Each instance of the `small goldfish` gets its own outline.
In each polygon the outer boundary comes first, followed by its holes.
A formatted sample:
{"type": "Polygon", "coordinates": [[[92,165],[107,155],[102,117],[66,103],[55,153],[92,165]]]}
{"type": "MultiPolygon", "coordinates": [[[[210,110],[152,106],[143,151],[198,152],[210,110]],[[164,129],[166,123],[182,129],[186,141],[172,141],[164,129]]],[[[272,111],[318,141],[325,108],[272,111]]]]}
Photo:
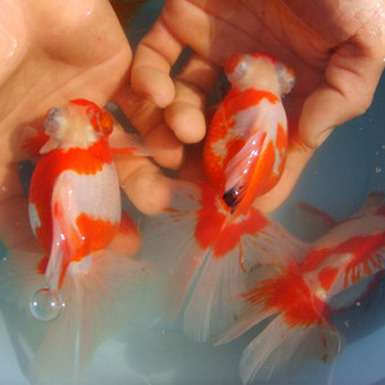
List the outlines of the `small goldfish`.
{"type": "Polygon", "coordinates": [[[124,148],[112,148],[108,141],[114,125],[112,116],[92,102],[82,99],[76,99],[59,108],[51,108],[44,122],[45,131],[37,130],[34,135],[26,139],[25,148],[32,155],[40,155],[32,177],[29,194],[29,216],[32,229],[43,250],[43,254],[14,250],[7,259],[3,277],[25,287],[25,291],[30,298],[29,305],[32,315],[38,320],[51,322],[47,335],[35,355],[32,366],[40,383],[51,383],[54,377],[68,382],[78,366],[82,372],[106,332],[127,320],[132,291],[145,276],[147,267],[144,263],[131,259],[107,247],[118,234],[125,236],[137,234],[135,225],[129,217],[122,215],[119,183],[113,160],[113,153],[136,154],[142,151],[135,146],[124,148]],[[79,361],[75,360],[77,345],[79,361]],[[59,345],[61,353],[56,355],[59,345]]]}
{"type": "Polygon", "coordinates": [[[328,232],[306,248],[298,261],[281,259],[279,265],[266,267],[264,272],[252,281],[252,288],[242,295],[248,305],[244,315],[219,339],[218,344],[226,343],[236,338],[267,318],[274,317],[269,324],[247,347],[241,356],[240,373],[243,383],[247,383],[255,379],[266,380],[285,366],[290,366],[291,361],[304,358],[315,351],[325,363],[336,357],[342,348],[342,336],[332,323],[331,316],[337,308],[344,307],[354,302],[349,294],[345,299],[334,301],[337,295],[341,296],[345,289],[357,289],[355,296],[364,294],[369,285],[355,285],[366,279],[374,279],[375,275],[385,268],[385,201],[383,193],[371,193],[361,211],[347,220],[335,224],[328,232]]]}
{"type": "Polygon", "coordinates": [[[233,86],[214,114],[204,147],[203,166],[209,183],[199,185],[183,182],[174,182],[174,196],[169,207],[159,216],[148,219],[144,229],[144,243],[143,254],[171,275],[170,291],[167,296],[170,300],[169,317],[174,320],[186,299],[184,315],[184,331],[191,339],[204,342],[211,335],[224,330],[241,314],[244,305],[240,296],[246,289],[244,281],[249,265],[266,262],[272,255],[290,258],[296,256],[302,245],[280,226],[267,218],[251,205],[255,198],[265,193],[275,185],[280,178],[285,160],[287,144],[287,120],[280,96],[290,91],[294,84],[294,75],[292,70],[271,56],[256,54],[237,54],[230,57],[225,64],[225,73],[233,86]],[[188,289],[192,289],[192,296],[186,301],[188,289]]]}

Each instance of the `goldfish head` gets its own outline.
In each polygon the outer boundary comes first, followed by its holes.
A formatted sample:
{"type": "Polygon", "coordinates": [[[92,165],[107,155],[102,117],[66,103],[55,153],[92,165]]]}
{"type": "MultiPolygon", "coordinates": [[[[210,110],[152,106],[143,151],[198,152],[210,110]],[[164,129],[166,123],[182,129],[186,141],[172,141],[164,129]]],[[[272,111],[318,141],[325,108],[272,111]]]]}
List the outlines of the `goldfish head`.
{"type": "Polygon", "coordinates": [[[70,100],[65,106],[59,108],[57,107],[52,108],[48,113],[44,123],[45,129],[45,133],[49,136],[49,140],[42,148],[40,152],[45,153],[57,148],[67,149],[76,147],[79,148],[87,148],[94,143],[101,139],[109,136],[113,129],[113,119],[110,114],[99,107],[95,103],[82,99],[70,100]]]}
{"type": "Polygon", "coordinates": [[[279,61],[273,56],[263,53],[253,53],[249,54],[235,54],[229,57],[225,64],[225,72],[233,87],[237,87],[242,89],[246,89],[252,87],[261,90],[269,91],[279,96],[290,92],[295,83],[295,74],[293,70],[279,61]]]}

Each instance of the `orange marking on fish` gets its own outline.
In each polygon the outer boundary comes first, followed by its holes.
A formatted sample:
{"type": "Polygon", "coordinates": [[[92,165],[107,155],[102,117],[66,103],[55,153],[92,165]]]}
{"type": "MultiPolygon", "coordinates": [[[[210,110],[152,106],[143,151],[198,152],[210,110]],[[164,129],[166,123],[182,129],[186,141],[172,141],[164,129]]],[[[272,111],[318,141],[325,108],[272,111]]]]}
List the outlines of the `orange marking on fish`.
{"type": "Polygon", "coordinates": [[[238,89],[232,89],[225,98],[219,107],[212,120],[204,148],[203,159],[204,168],[206,176],[211,183],[221,186],[225,183],[224,172],[224,168],[230,158],[229,151],[234,152],[240,143],[236,140],[245,140],[241,138],[235,139],[233,144],[225,143],[223,149],[223,153],[219,156],[215,150],[215,143],[222,139],[226,138],[237,123],[235,118],[237,113],[259,104],[262,100],[266,99],[273,104],[279,102],[279,98],[270,92],[257,90],[252,88],[240,92],[238,89]]]}
{"type": "Polygon", "coordinates": [[[39,275],[44,275],[48,264],[49,260],[48,256],[44,256],[38,263],[35,267],[36,271],[39,275]]]}
{"type": "Polygon", "coordinates": [[[217,190],[210,186],[204,185],[201,189],[202,193],[201,200],[202,209],[199,210],[197,214],[197,225],[195,231],[195,237],[198,244],[203,250],[211,246],[216,239],[224,224],[227,216],[219,212],[216,204],[217,194],[217,190]]]}
{"type": "Polygon", "coordinates": [[[94,143],[89,149],[71,148],[65,151],[62,149],[56,149],[43,156],[33,174],[31,184],[40,187],[35,189],[30,189],[29,201],[35,205],[41,224],[40,230],[36,232],[37,238],[47,253],[50,251],[52,240],[52,213],[50,204],[55,183],[60,174],[64,171],[68,170],[72,170],[79,174],[93,175],[102,170],[104,164],[112,163],[112,156],[109,150],[107,140],[94,143]],[[38,185],[35,181],[39,181],[38,185]]]}
{"type": "Polygon", "coordinates": [[[322,323],[324,319],[329,317],[328,311],[325,303],[312,293],[305,281],[302,274],[293,270],[289,270],[288,272],[274,279],[269,279],[261,281],[258,287],[244,294],[251,306],[262,305],[262,311],[267,311],[274,309],[281,313],[285,321],[289,328],[293,328],[299,326],[306,329],[313,325],[322,323]]]}
{"type": "Polygon", "coordinates": [[[261,213],[255,209],[250,209],[249,213],[246,217],[238,222],[233,221],[226,225],[224,227],[218,236],[215,242],[214,247],[214,252],[215,258],[221,258],[229,252],[238,246],[240,242],[242,237],[248,234],[257,234],[264,228],[269,224],[269,220],[261,213]]]}
{"type": "Polygon", "coordinates": [[[137,149],[134,147],[129,147],[125,148],[111,148],[111,152],[114,154],[119,155],[133,155],[137,149]]]}
{"type": "Polygon", "coordinates": [[[330,267],[325,267],[327,268],[322,269],[318,276],[320,284],[324,290],[330,290],[339,272],[339,269],[330,267]]]}
{"type": "Polygon", "coordinates": [[[106,247],[110,243],[117,233],[119,229],[119,223],[112,223],[108,220],[96,219],[91,218],[86,214],[80,214],[75,221],[80,233],[83,237],[81,246],[76,248],[76,253],[74,260],[78,261],[91,252],[106,247]]]}

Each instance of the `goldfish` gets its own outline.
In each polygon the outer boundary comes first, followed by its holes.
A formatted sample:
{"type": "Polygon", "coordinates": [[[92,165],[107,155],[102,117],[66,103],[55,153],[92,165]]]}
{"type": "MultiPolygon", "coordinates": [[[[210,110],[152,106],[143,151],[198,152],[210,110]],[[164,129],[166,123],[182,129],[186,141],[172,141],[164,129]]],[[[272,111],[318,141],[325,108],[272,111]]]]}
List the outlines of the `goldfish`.
{"type": "Polygon", "coordinates": [[[168,320],[174,320],[183,309],[183,328],[186,335],[197,341],[205,341],[212,335],[224,330],[241,314],[244,306],[241,295],[246,289],[244,281],[250,266],[270,260],[270,255],[294,259],[302,245],[283,228],[263,215],[253,204],[255,198],[264,194],[276,185],[282,173],[286,157],[288,138],[287,120],[281,97],[290,91],[296,81],[293,70],[269,55],[259,53],[231,55],[225,63],[224,70],[231,84],[230,90],[218,107],[212,118],[203,151],[203,169],[208,183],[195,184],[184,181],[173,181],[173,195],[169,207],[160,215],[147,219],[143,227],[144,243],[142,252],[145,258],[156,264],[165,272],[168,289],[166,309],[168,320]]]}
{"type": "Polygon", "coordinates": [[[61,107],[54,107],[48,113],[44,122],[44,130],[34,130],[25,141],[24,146],[31,156],[38,156],[38,161],[33,173],[29,190],[29,215],[31,227],[42,251],[13,250],[6,259],[1,279],[8,287],[7,292],[19,293],[23,308],[29,307],[31,315],[39,321],[47,321],[47,334],[37,350],[31,364],[31,370],[38,383],[52,383],[53,378],[59,378],[67,383],[79,372],[83,372],[94,351],[106,334],[125,321],[134,314],[135,290],[143,283],[147,273],[147,265],[109,248],[109,244],[118,236],[129,239],[138,232],[132,220],[122,212],[119,182],[113,159],[115,153],[131,155],[140,154],[141,150],[133,142],[132,146],[115,148],[110,145],[109,137],[113,130],[114,122],[110,113],[88,100],[76,99],[61,107]]]}
{"type": "Polygon", "coordinates": [[[313,242],[304,247],[302,255],[296,260],[275,260],[280,264],[267,266],[252,279],[248,290],[241,294],[248,306],[245,312],[218,340],[217,345],[226,343],[236,338],[264,320],[270,319],[270,323],[251,341],[242,354],[240,365],[240,375],[244,384],[248,383],[255,379],[266,380],[285,367],[291,367],[294,362],[305,358],[314,353],[324,362],[329,362],[337,357],[343,347],[343,336],[333,324],[331,316],[337,310],[349,306],[364,294],[378,273],[384,270],[385,264],[385,201],[384,194],[376,192],[369,195],[362,210],[350,218],[339,223],[330,221],[330,217],[325,217],[331,226],[330,230],[313,242]],[[347,289],[354,290],[354,295],[348,294],[347,289]]]}

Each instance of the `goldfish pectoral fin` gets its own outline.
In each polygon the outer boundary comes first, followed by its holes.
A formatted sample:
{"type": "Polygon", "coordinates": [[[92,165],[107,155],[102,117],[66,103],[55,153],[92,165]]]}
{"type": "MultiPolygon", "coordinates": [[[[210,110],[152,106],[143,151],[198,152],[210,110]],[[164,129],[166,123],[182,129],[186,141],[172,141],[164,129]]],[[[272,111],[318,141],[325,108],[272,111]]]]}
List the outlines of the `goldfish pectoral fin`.
{"type": "Polygon", "coordinates": [[[242,355],[240,365],[240,375],[243,383],[246,384],[256,379],[262,381],[268,380],[274,375],[283,370],[291,370],[298,362],[315,354],[324,361],[328,361],[334,358],[339,352],[341,348],[341,338],[339,334],[335,329],[328,325],[316,325],[303,327],[288,325],[285,321],[283,317],[279,315],[248,345],[242,355]]]}
{"type": "Polygon", "coordinates": [[[110,147],[113,154],[131,155],[138,156],[152,156],[151,152],[146,146],[143,141],[143,138],[139,134],[133,133],[122,132],[118,132],[118,134],[111,137],[110,140],[110,147]]]}
{"type": "Polygon", "coordinates": [[[140,225],[140,232],[143,238],[143,243],[140,255],[145,260],[157,266],[160,274],[168,278],[161,281],[165,284],[162,289],[167,293],[163,305],[166,320],[173,321],[177,316],[187,294],[189,288],[204,258],[205,250],[199,246],[195,238],[195,232],[197,224],[196,214],[200,206],[199,201],[201,192],[199,186],[190,183],[178,181],[173,184],[173,191],[171,201],[168,208],[158,215],[145,218],[140,225]]]}
{"type": "Polygon", "coordinates": [[[23,143],[22,148],[29,156],[33,157],[37,157],[41,154],[40,151],[42,147],[46,144],[50,137],[41,129],[37,129],[28,125],[24,130],[22,134],[22,141],[23,143]]]}

